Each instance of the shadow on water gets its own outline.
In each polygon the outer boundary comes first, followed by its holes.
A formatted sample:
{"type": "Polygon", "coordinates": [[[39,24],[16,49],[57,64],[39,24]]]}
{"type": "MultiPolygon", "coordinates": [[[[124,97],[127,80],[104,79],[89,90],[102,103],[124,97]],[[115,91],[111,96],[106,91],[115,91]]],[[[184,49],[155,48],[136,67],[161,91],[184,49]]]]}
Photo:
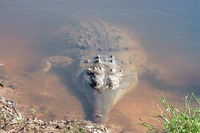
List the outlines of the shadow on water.
{"type": "Polygon", "coordinates": [[[145,76],[141,77],[141,81],[142,80],[149,82],[152,85],[156,87],[154,88],[160,90],[158,91],[169,92],[173,92],[177,94],[178,95],[182,95],[184,96],[189,95],[193,93],[197,96],[200,96],[200,85],[196,85],[190,84],[189,83],[184,85],[179,85],[168,82],[163,82],[158,80],[151,76],[145,76]]]}
{"type": "Polygon", "coordinates": [[[142,75],[140,78],[140,80],[144,80],[155,86],[156,86],[157,90],[159,88],[161,90],[165,90],[167,87],[167,90],[171,90],[171,91],[178,88],[177,86],[173,84],[168,82],[169,81],[165,81],[161,79],[157,79],[155,76],[149,75],[142,75]]]}
{"type": "Polygon", "coordinates": [[[92,118],[91,119],[92,110],[91,106],[88,102],[86,98],[83,93],[80,92],[76,87],[71,79],[71,76],[69,71],[65,68],[54,68],[51,70],[54,74],[55,72],[60,78],[62,84],[68,88],[68,91],[80,101],[84,112],[85,114],[85,119],[87,120],[91,120],[92,118]]]}
{"type": "MultiPolygon", "coordinates": [[[[195,77],[183,77],[185,76],[181,77],[180,75],[177,75],[172,72],[170,72],[170,74],[166,76],[157,76],[154,74],[150,74],[148,73],[140,76],[139,79],[142,80],[149,82],[151,85],[155,86],[155,88],[160,90],[161,91],[169,91],[174,92],[178,94],[188,95],[192,93],[193,93],[197,96],[200,96],[200,88],[199,77],[194,75],[193,76],[195,77]]],[[[163,73],[162,75],[164,75],[163,73]]]]}

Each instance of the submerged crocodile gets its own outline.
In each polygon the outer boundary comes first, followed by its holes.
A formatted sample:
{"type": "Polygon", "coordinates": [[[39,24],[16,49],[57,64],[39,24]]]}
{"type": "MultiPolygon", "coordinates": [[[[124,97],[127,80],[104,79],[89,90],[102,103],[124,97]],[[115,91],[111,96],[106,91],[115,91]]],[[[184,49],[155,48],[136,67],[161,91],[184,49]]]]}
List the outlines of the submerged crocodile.
{"type": "MultiPolygon", "coordinates": [[[[152,69],[151,67],[147,67],[146,60],[147,60],[146,55],[141,45],[128,30],[110,24],[103,21],[97,20],[83,20],[69,26],[62,31],[65,35],[67,41],[62,45],[60,45],[61,51],[58,55],[45,58],[42,62],[40,66],[39,73],[45,73],[53,66],[71,67],[68,69],[71,73],[72,80],[78,89],[84,94],[92,108],[93,111],[92,116],[92,122],[102,123],[106,122],[109,118],[109,114],[116,103],[127,93],[134,88],[138,83],[138,79],[139,75],[152,69]]],[[[156,69],[153,69],[154,73],[156,69]]]]}

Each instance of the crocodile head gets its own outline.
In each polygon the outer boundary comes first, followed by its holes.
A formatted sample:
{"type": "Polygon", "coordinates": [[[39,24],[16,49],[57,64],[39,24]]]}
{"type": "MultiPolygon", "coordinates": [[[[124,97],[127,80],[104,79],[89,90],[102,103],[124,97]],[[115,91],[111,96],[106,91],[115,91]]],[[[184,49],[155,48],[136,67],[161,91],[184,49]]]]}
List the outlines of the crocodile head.
{"type": "Polygon", "coordinates": [[[112,55],[97,55],[97,56],[87,62],[87,69],[82,73],[81,88],[85,90],[82,92],[84,92],[93,110],[92,117],[92,121],[98,123],[102,123],[106,122],[109,118],[109,114],[116,103],[122,96],[133,88],[135,87],[135,86],[138,82],[137,71],[130,70],[125,64],[118,60],[112,55]]]}

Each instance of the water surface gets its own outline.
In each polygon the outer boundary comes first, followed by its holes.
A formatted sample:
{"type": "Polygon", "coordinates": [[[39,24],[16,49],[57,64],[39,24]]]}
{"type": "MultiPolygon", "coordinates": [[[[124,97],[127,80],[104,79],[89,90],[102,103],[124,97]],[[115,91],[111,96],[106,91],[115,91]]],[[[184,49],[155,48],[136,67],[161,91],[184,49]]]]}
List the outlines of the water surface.
{"type": "Polygon", "coordinates": [[[114,24],[125,27],[133,31],[138,39],[143,45],[147,53],[149,61],[163,66],[173,73],[173,78],[170,80],[176,85],[170,88],[153,84],[147,80],[141,79],[138,86],[132,91],[123,97],[117,104],[110,115],[109,125],[113,124],[127,130],[131,130],[143,132],[145,131],[136,125],[139,118],[156,123],[160,123],[148,117],[152,114],[150,110],[157,109],[156,104],[158,103],[162,93],[168,98],[170,102],[180,107],[184,96],[193,92],[200,97],[200,25],[200,2],[196,0],[192,1],[185,0],[179,1],[180,0],[171,1],[167,0],[161,1],[151,0],[147,1],[143,0],[85,0],[86,1],[78,0],[74,1],[66,0],[59,0],[55,1],[51,0],[19,0],[17,1],[0,1],[0,63],[3,63],[8,73],[14,78],[20,81],[23,86],[18,88],[20,95],[18,98],[18,102],[32,108],[37,108],[40,119],[48,120],[68,118],[80,119],[84,119],[87,111],[89,112],[90,108],[86,106],[88,102],[78,92],[74,91],[75,87],[71,82],[69,73],[63,74],[63,71],[53,70],[48,73],[38,81],[28,80],[27,76],[34,68],[42,58],[52,55],[54,55],[58,52],[55,44],[62,44],[64,38],[59,36],[58,30],[70,23],[73,18],[82,16],[88,18],[99,18],[114,24]]]}

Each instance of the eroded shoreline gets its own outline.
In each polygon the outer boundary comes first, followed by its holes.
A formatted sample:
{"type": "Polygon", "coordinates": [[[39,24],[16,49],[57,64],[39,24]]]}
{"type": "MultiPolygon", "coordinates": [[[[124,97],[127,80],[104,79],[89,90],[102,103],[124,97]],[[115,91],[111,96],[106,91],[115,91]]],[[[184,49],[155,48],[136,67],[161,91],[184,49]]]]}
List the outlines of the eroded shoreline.
{"type": "Polygon", "coordinates": [[[110,129],[105,126],[106,125],[91,123],[93,122],[82,120],[57,120],[45,122],[36,118],[36,113],[32,108],[30,111],[28,116],[23,112],[17,109],[18,104],[6,97],[10,97],[10,95],[17,95],[17,94],[16,90],[12,90],[12,89],[8,87],[4,87],[2,83],[2,85],[0,88],[0,129],[1,133],[15,133],[32,132],[57,133],[63,132],[66,133],[80,133],[78,132],[87,133],[108,133],[117,132],[116,129],[110,129]]]}

